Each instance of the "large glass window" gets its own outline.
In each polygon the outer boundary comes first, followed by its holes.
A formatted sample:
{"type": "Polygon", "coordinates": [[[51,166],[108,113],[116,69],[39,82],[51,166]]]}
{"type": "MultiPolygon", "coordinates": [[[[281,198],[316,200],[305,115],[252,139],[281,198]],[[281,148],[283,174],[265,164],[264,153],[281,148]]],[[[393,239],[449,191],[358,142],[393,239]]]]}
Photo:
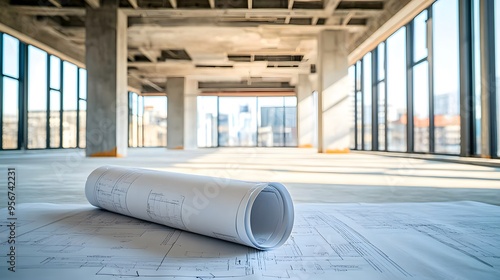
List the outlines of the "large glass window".
{"type": "Polygon", "coordinates": [[[284,111],[285,116],[284,121],[284,132],[285,146],[298,146],[298,141],[297,137],[298,133],[297,128],[297,97],[293,96],[285,96],[284,99],[284,107],[285,113],[284,111]]]}
{"type": "Polygon", "coordinates": [[[218,100],[218,96],[198,96],[197,99],[197,115],[198,119],[197,126],[198,124],[197,132],[198,138],[197,136],[198,147],[218,147],[217,138],[217,130],[218,100]]]}
{"type": "Polygon", "coordinates": [[[362,124],[363,114],[363,110],[362,87],[362,62],[358,61],[356,65],[356,79],[355,83],[356,97],[356,118],[357,120],[356,125],[357,137],[356,141],[357,141],[356,145],[357,149],[363,149],[362,143],[363,135],[363,128],[362,124]]]}
{"type": "Polygon", "coordinates": [[[20,44],[19,40],[7,34],[3,34],[3,49],[2,53],[3,63],[3,74],[9,76],[13,78],[19,78],[19,50],[20,44]]]}
{"type": "Polygon", "coordinates": [[[405,46],[406,32],[406,28],[403,27],[387,39],[387,124],[387,149],[390,151],[406,151],[407,147],[406,134],[407,116],[406,71],[406,50],[405,46]]]}
{"type": "Polygon", "coordinates": [[[285,114],[284,109],[284,101],[283,97],[258,97],[258,146],[270,147],[275,146],[284,146],[285,142],[284,127],[284,118],[285,114]]]}
{"type": "Polygon", "coordinates": [[[28,141],[27,145],[29,149],[36,148],[46,148],[47,140],[47,74],[47,53],[39,49],[29,45],[28,50],[28,141]]]}
{"type": "Polygon", "coordinates": [[[413,74],[414,112],[414,152],[429,152],[429,92],[428,69],[428,62],[424,61],[413,68],[413,74]]]}
{"type": "Polygon", "coordinates": [[[62,94],[63,102],[63,145],[61,145],[65,148],[73,148],[77,146],[76,140],[77,132],[77,102],[78,98],[77,91],[77,66],[64,60],[63,65],[63,96],[62,94]]]}
{"type": "Polygon", "coordinates": [[[434,89],[434,131],[435,153],[443,153],[458,154],[460,151],[460,101],[459,78],[459,55],[458,24],[458,0],[439,0],[433,6],[433,55],[434,67],[433,71],[434,77],[433,83],[434,89]]]}
{"type": "Polygon", "coordinates": [[[372,146],[372,92],[372,56],[371,52],[364,56],[363,61],[363,120],[364,120],[363,124],[364,150],[371,150],[372,146]]]}
{"type": "Polygon", "coordinates": [[[428,14],[427,10],[425,10],[417,16],[413,21],[414,34],[413,38],[414,42],[414,54],[413,61],[416,62],[426,58],[428,54],[427,45],[427,18],[428,14]]]}
{"type": "Polygon", "coordinates": [[[355,67],[354,65],[350,67],[349,67],[348,71],[349,79],[349,83],[348,87],[349,93],[349,116],[353,116],[352,125],[351,123],[350,130],[350,148],[355,150],[356,146],[356,136],[355,129],[356,129],[355,125],[356,121],[355,108],[356,105],[355,101],[355,67]]]}
{"type": "Polygon", "coordinates": [[[137,138],[138,140],[138,125],[137,121],[138,111],[138,96],[136,93],[130,92],[129,95],[129,146],[132,147],[137,147],[138,145],[137,138]]]}
{"type": "Polygon", "coordinates": [[[86,121],[87,99],[87,71],[84,69],[79,69],[79,108],[78,106],[79,112],[79,140],[78,145],[81,149],[86,147],[86,121]]]}
{"type": "Polygon", "coordinates": [[[3,103],[2,110],[3,114],[2,119],[2,149],[18,149],[18,135],[19,113],[19,81],[8,77],[3,77],[3,103]]]}
{"type": "Polygon", "coordinates": [[[219,112],[218,121],[219,125],[218,129],[219,133],[219,146],[256,146],[257,142],[257,120],[256,97],[219,97],[219,112]]]}
{"type": "Polygon", "coordinates": [[[167,147],[167,96],[143,96],[144,104],[143,125],[144,141],[143,145],[146,147],[167,147]]]}
{"type": "Polygon", "coordinates": [[[413,20],[413,52],[414,54],[413,61],[416,65],[413,66],[413,107],[414,116],[413,121],[414,127],[413,131],[414,141],[414,152],[429,152],[430,145],[429,138],[430,117],[429,112],[430,105],[429,101],[429,73],[427,57],[428,53],[427,46],[427,19],[428,13],[426,9],[413,20]]]}
{"type": "Polygon", "coordinates": [[[386,96],[385,65],[385,43],[381,43],[377,48],[377,91],[378,101],[377,105],[378,115],[377,122],[378,120],[378,150],[385,150],[386,148],[385,138],[386,124],[386,96]]]}
{"type": "Polygon", "coordinates": [[[60,133],[61,125],[60,126],[61,118],[61,96],[60,92],[55,90],[50,90],[50,117],[49,121],[50,131],[50,148],[59,148],[61,145],[60,133]]]}
{"type": "Polygon", "coordinates": [[[495,55],[496,59],[496,101],[497,102],[496,106],[497,122],[496,120],[497,128],[497,156],[500,157],[500,5],[499,1],[495,1],[494,5],[495,5],[494,9],[495,9],[494,13],[495,25],[495,29],[496,51],[495,55]]]}

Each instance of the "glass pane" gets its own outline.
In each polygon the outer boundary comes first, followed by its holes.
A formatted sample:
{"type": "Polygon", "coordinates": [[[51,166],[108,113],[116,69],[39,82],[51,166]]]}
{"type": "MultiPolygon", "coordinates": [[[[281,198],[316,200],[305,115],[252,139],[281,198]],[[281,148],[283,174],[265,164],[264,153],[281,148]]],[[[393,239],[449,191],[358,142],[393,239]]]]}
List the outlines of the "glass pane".
{"type": "Polygon", "coordinates": [[[435,153],[441,153],[456,154],[460,153],[460,103],[459,80],[459,63],[458,4],[458,0],[439,0],[433,6],[433,24],[434,28],[433,32],[434,58],[434,110],[435,142],[435,153]]]}
{"type": "Polygon", "coordinates": [[[144,102],[143,125],[144,134],[144,138],[143,143],[144,147],[167,147],[167,96],[143,96],[144,102]]]}
{"type": "Polygon", "coordinates": [[[381,43],[380,43],[377,49],[378,63],[378,81],[385,79],[385,67],[384,63],[385,59],[385,43],[383,42],[381,43]]]}
{"type": "Polygon", "coordinates": [[[356,146],[358,150],[362,150],[362,136],[363,138],[362,130],[363,132],[362,123],[362,100],[361,81],[362,71],[361,73],[362,67],[362,62],[358,61],[356,65],[356,86],[355,84],[356,90],[356,109],[357,113],[356,117],[357,121],[357,128],[356,126],[357,134],[357,144],[356,146]]]}
{"type": "Polygon", "coordinates": [[[84,69],[80,68],[79,71],[79,98],[82,99],[87,99],[87,71],[84,69]]]}
{"type": "Polygon", "coordinates": [[[137,112],[138,96],[136,93],[132,93],[131,100],[131,131],[130,147],[137,147],[138,132],[137,129],[137,112]]]}
{"type": "Polygon", "coordinates": [[[387,149],[390,151],[407,151],[406,131],[407,121],[407,107],[406,72],[406,38],[406,28],[401,28],[387,40],[387,113],[387,149]]]}
{"type": "Polygon", "coordinates": [[[59,57],[54,56],[50,56],[50,87],[53,89],[60,90],[60,86],[61,74],[60,70],[61,66],[59,57]]]}
{"type": "Polygon", "coordinates": [[[2,149],[18,149],[18,136],[19,114],[19,83],[17,80],[6,77],[3,77],[3,112],[2,135],[2,149]]]}
{"type": "Polygon", "coordinates": [[[28,141],[27,145],[29,149],[36,148],[46,148],[47,144],[47,95],[47,54],[46,52],[29,45],[28,50],[28,129],[28,141]]]}
{"type": "Polygon", "coordinates": [[[85,148],[86,146],[86,121],[87,101],[85,100],[79,100],[79,147],[81,148],[85,148]]]}
{"type": "Polygon", "coordinates": [[[372,65],[371,61],[372,57],[371,51],[370,53],[366,54],[363,60],[363,115],[364,123],[363,127],[364,133],[364,150],[371,150],[372,146],[371,143],[372,139],[372,135],[371,131],[372,127],[372,74],[371,67],[372,69],[372,65]]]}
{"type": "Polygon", "coordinates": [[[197,115],[198,119],[197,126],[197,142],[199,147],[217,147],[217,101],[218,97],[214,96],[198,96],[197,99],[197,115]]]}
{"type": "Polygon", "coordinates": [[[283,97],[258,97],[258,146],[268,147],[279,146],[284,146],[284,102],[283,97]]]}
{"type": "Polygon", "coordinates": [[[138,113],[138,147],[142,147],[143,145],[143,115],[144,109],[143,98],[142,96],[138,96],[138,109],[137,107],[138,113]]]}
{"type": "Polygon", "coordinates": [[[61,95],[59,91],[51,90],[50,93],[50,117],[49,121],[50,129],[50,148],[59,148],[61,143],[60,138],[60,121],[61,99],[61,95]]]}
{"type": "Polygon", "coordinates": [[[79,93],[78,91],[79,99],[79,142],[78,144],[80,148],[86,148],[86,108],[87,104],[86,100],[87,96],[87,72],[85,69],[79,68],[79,93]]]}
{"type": "Polygon", "coordinates": [[[425,10],[417,16],[413,21],[414,33],[413,39],[414,41],[414,63],[426,57],[428,53],[427,48],[427,10],[425,10]]]}
{"type": "Polygon", "coordinates": [[[381,150],[385,150],[386,145],[385,140],[385,101],[386,103],[385,96],[385,82],[380,82],[378,86],[378,140],[378,149],[381,150]]]}
{"type": "Polygon", "coordinates": [[[474,67],[474,98],[473,102],[474,116],[474,135],[476,143],[475,148],[475,155],[481,155],[481,92],[481,76],[480,53],[480,27],[479,4],[479,0],[474,0],[473,3],[473,45],[474,67]]]}
{"type": "Polygon", "coordinates": [[[349,68],[348,72],[349,78],[348,82],[349,98],[349,114],[347,114],[351,117],[350,132],[350,147],[351,149],[355,149],[356,145],[355,130],[355,121],[356,117],[355,112],[355,105],[356,107],[355,100],[355,67],[354,65],[350,67],[349,68]]]}
{"type": "Polygon", "coordinates": [[[7,34],[3,34],[3,74],[8,75],[15,78],[19,78],[19,40],[7,34]]]}
{"type": "Polygon", "coordinates": [[[419,152],[429,152],[429,102],[428,79],[428,62],[425,61],[414,67],[413,79],[414,109],[414,151],[419,152]]]}
{"type": "Polygon", "coordinates": [[[293,96],[284,97],[285,113],[285,121],[284,125],[285,133],[285,146],[294,147],[298,145],[297,134],[298,136],[297,125],[297,97],[293,96]]]}
{"type": "Polygon", "coordinates": [[[500,5],[499,1],[495,1],[495,12],[494,10],[495,16],[495,25],[496,51],[495,55],[496,59],[496,87],[497,85],[496,92],[497,94],[496,99],[497,103],[496,107],[497,119],[497,143],[498,151],[497,156],[500,156],[500,50],[500,5]]]}
{"type": "Polygon", "coordinates": [[[76,140],[77,134],[77,68],[74,64],[64,61],[63,64],[63,132],[63,148],[73,148],[77,146],[76,140]]]}
{"type": "Polygon", "coordinates": [[[256,97],[219,97],[219,114],[218,118],[219,124],[218,130],[219,134],[219,146],[257,146],[257,124],[256,101],[256,97]]]}

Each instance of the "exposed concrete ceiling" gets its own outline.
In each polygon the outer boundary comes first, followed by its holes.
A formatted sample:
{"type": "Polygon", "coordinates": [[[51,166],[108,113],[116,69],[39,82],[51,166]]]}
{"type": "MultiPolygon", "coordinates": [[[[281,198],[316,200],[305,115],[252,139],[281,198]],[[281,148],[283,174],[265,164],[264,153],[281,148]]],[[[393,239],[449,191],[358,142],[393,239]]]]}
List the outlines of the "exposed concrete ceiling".
{"type": "MultiPolygon", "coordinates": [[[[255,83],[271,82],[295,84],[299,73],[310,73],[316,62],[317,34],[322,30],[344,30],[349,33],[346,47],[351,51],[372,32],[384,23],[411,0],[265,0],[120,0],[120,7],[128,16],[128,61],[129,83],[144,91],[164,91],[167,76],[185,76],[204,82],[246,82],[255,88],[255,83]]],[[[0,0],[0,22],[14,29],[26,30],[16,25],[30,25],[29,31],[36,31],[28,35],[55,49],[65,52],[76,60],[83,61],[85,41],[85,14],[87,5],[94,8],[100,6],[100,0],[0,0]],[[44,42],[44,35],[49,34],[60,39],[44,42]]]]}

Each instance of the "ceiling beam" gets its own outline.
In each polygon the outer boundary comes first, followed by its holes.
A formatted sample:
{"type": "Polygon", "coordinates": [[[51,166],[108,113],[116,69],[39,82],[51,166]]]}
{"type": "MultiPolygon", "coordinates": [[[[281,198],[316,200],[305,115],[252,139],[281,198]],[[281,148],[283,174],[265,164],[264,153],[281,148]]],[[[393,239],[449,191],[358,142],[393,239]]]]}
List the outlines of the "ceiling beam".
{"type": "Polygon", "coordinates": [[[95,9],[100,7],[100,0],[85,0],[85,1],[90,7],[95,9]]]}
{"type": "Polygon", "coordinates": [[[355,14],[355,12],[352,12],[348,13],[346,17],[343,18],[342,25],[345,26],[346,26],[353,17],[355,14]]]}
{"type": "Polygon", "coordinates": [[[288,0],[288,9],[291,10],[292,9],[294,4],[294,0],[288,0]]]}
{"type": "Polygon", "coordinates": [[[247,4],[247,8],[249,9],[253,9],[253,0],[248,0],[247,4]]]}
{"type": "Polygon", "coordinates": [[[144,47],[139,47],[138,50],[147,58],[152,62],[154,63],[158,62],[159,51],[148,49],[147,49],[144,47]]]}
{"type": "Polygon", "coordinates": [[[171,5],[174,9],[177,9],[177,0],[169,0],[169,1],[171,5]]]}
{"type": "Polygon", "coordinates": [[[138,0],[128,0],[129,4],[135,9],[137,9],[139,7],[137,1],[138,0]]]}
{"type": "Polygon", "coordinates": [[[214,9],[215,7],[215,0],[209,0],[209,4],[211,9],[214,9]]]}
{"type": "Polygon", "coordinates": [[[54,5],[54,6],[58,8],[62,8],[62,6],[60,2],[58,1],[60,0],[49,0],[50,3],[54,5]]]}
{"type": "Polygon", "coordinates": [[[319,19],[319,17],[313,17],[312,19],[312,23],[310,24],[314,25],[317,25],[317,23],[319,19]]]}

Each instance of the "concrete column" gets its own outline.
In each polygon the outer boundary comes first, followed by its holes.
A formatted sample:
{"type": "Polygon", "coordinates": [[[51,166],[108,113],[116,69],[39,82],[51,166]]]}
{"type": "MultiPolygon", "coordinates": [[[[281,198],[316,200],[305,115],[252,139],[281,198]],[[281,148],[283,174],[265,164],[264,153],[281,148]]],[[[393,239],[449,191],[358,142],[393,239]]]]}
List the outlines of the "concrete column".
{"type": "Polygon", "coordinates": [[[100,8],[94,9],[87,7],[86,14],[86,66],[88,75],[87,82],[88,93],[87,98],[86,145],[86,156],[110,156],[117,157],[126,155],[128,138],[127,131],[127,18],[118,8],[119,2],[115,0],[103,0],[100,8]]]}
{"type": "Polygon", "coordinates": [[[186,79],[185,83],[184,102],[184,149],[195,149],[198,147],[197,140],[197,107],[198,85],[198,81],[194,80],[186,79]]]}
{"type": "Polygon", "coordinates": [[[167,84],[166,88],[168,100],[167,111],[167,149],[184,149],[184,125],[185,121],[184,114],[184,101],[185,79],[182,77],[167,77],[167,84]]]}
{"type": "Polygon", "coordinates": [[[318,61],[317,65],[318,79],[318,152],[322,153],[333,152],[349,152],[349,122],[352,116],[349,115],[348,88],[348,53],[346,49],[347,35],[345,31],[340,31],[326,30],[319,33],[318,41],[318,61]]]}
{"type": "Polygon", "coordinates": [[[297,93],[298,127],[298,147],[307,148],[311,148],[316,146],[315,139],[315,135],[317,132],[315,131],[316,113],[313,94],[313,90],[309,76],[309,74],[300,74],[298,79],[298,83],[296,89],[297,93]]]}
{"type": "Polygon", "coordinates": [[[167,82],[168,110],[167,127],[167,148],[172,149],[197,149],[197,107],[198,81],[186,79],[182,77],[168,77],[167,82]]]}

